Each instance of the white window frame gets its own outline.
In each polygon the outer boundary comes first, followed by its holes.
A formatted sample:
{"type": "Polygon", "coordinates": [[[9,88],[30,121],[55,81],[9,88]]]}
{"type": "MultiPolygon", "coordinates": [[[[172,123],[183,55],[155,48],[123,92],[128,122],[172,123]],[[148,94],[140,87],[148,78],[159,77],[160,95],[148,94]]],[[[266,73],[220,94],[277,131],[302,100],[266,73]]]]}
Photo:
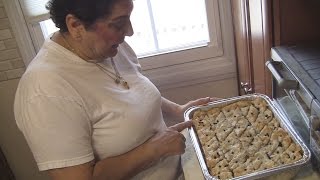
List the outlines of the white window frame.
{"type": "Polygon", "coordinates": [[[205,0],[206,4],[207,12],[210,12],[209,16],[207,16],[209,32],[210,42],[205,46],[196,47],[192,49],[183,50],[162,54],[141,58],[140,57],[140,62],[144,70],[146,70],[168,66],[176,65],[179,64],[186,63],[202,59],[206,59],[216,57],[223,55],[221,32],[219,10],[219,5],[218,0],[205,0]]]}
{"type": "MultiPolygon", "coordinates": [[[[160,88],[169,88],[195,84],[198,83],[219,80],[217,79],[235,78],[236,76],[235,56],[233,30],[231,12],[231,5],[230,0],[206,0],[207,13],[209,11],[208,22],[210,41],[207,46],[193,48],[193,49],[178,51],[139,59],[145,74],[160,88]]],[[[18,0],[3,0],[6,8],[8,16],[13,27],[14,34],[15,34],[20,51],[26,65],[28,65],[40,48],[44,40],[39,22],[47,19],[44,18],[31,22],[26,22],[23,16],[18,0]]]]}
{"type": "Polygon", "coordinates": [[[11,25],[12,26],[12,30],[14,34],[23,60],[26,66],[28,65],[35,56],[37,51],[36,50],[33,42],[30,36],[29,30],[26,22],[24,18],[24,16],[20,7],[20,4],[18,0],[2,0],[11,25]]]}

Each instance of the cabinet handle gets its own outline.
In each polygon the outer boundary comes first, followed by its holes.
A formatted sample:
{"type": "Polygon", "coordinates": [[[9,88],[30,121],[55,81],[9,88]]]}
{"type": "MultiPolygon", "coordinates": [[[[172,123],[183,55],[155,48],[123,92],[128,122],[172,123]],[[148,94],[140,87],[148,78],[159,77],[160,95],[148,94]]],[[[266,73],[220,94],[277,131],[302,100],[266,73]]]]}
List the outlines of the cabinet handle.
{"type": "Polygon", "coordinates": [[[241,89],[243,89],[245,94],[249,94],[253,93],[253,91],[251,87],[250,87],[248,82],[244,82],[246,83],[242,82],[240,83],[241,89]]]}

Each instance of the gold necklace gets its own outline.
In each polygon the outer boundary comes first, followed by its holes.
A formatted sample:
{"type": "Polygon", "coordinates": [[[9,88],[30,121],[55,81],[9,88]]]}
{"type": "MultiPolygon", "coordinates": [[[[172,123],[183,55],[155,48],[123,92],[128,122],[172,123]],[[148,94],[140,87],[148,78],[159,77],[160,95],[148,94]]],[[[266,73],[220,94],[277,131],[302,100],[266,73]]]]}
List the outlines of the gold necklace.
{"type": "MultiPolygon", "coordinates": [[[[107,69],[100,64],[96,62],[92,61],[89,61],[82,58],[77,54],[75,49],[71,47],[71,46],[68,42],[63,34],[64,33],[60,33],[64,42],[72,52],[76,54],[79,57],[85,61],[91,63],[95,64],[96,66],[111,78],[114,79],[114,80],[116,84],[120,84],[127,89],[130,89],[128,82],[121,76],[118,70],[112,57],[109,59],[111,59],[111,63],[113,68],[115,72],[115,73],[107,69]]],[[[90,59],[89,57],[88,59],[90,59]]]]}
{"type": "Polygon", "coordinates": [[[127,89],[130,89],[128,82],[121,76],[116,66],[112,57],[111,56],[111,61],[113,68],[115,72],[115,73],[112,72],[107,69],[98,63],[93,63],[95,64],[104,72],[111,77],[109,73],[110,73],[114,76],[116,77],[114,78],[113,78],[116,84],[120,84],[127,89]]]}

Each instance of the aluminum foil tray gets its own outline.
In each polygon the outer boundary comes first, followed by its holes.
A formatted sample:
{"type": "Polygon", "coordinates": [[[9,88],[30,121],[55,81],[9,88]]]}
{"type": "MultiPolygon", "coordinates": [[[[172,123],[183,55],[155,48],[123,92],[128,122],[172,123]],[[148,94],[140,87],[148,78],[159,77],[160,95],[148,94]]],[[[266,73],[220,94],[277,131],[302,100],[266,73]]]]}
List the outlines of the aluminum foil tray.
{"type": "MultiPolygon", "coordinates": [[[[276,167],[264,170],[258,171],[248,174],[232,178],[232,180],[252,179],[256,179],[270,176],[277,175],[291,171],[304,165],[308,163],[311,157],[311,154],[309,150],[290,124],[288,119],[279,111],[268,96],[261,94],[250,94],[252,95],[247,95],[224,99],[210,103],[206,105],[195,106],[190,108],[185,111],[184,116],[185,121],[191,120],[195,111],[199,109],[206,110],[216,107],[222,107],[235,102],[242,100],[249,100],[251,101],[257,98],[263,98],[268,104],[270,109],[273,113],[275,117],[279,120],[280,125],[284,130],[288,132],[294,142],[300,146],[303,151],[303,155],[301,159],[297,161],[290,164],[281,165],[276,167]]],[[[214,180],[219,178],[212,176],[209,172],[208,167],[206,166],[204,154],[202,150],[200,142],[197,136],[196,130],[193,126],[188,130],[190,135],[192,142],[194,148],[203,174],[206,180],[214,180]]]]}

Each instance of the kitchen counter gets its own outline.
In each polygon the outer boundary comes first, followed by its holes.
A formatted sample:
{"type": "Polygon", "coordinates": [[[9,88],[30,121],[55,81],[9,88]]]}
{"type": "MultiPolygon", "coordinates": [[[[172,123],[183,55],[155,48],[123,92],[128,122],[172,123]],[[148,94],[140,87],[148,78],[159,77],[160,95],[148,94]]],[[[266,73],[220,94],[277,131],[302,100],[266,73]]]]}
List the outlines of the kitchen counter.
{"type": "Polygon", "coordinates": [[[200,165],[197,158],[196,153],[193,147],[188,130],[184,129],[182,132],[186,139],[186,151],[181,157],[181,161],[184,174],[185,180],[200,180],[204,179],[204,176],[202,175],[202,171],[200,167],[200,165]]]}
{"type": "MultiPolygon", "coordinates": [[[[199,164],[196,153],[194,149],[190,138],[189,133],[187,130],[182,131],[182,132],[186,138],[186,151],[181,157],[181,161],[184,174],[185,180],[200,180],[204,179],[204,176],[202,175],[202,171],[199,164]]],[[[296,180],[318,180],[320,179],[320,175],[312,170],[313,169],[308,166],[310,165],[306,165],[305,167],[300,169],[300,170],[297,174],[293,179],[296,180]]],[[[285,180],[283,177],[285,176],[272,176],[266,179],[274,180],[278,179],[285,180]]]]}

